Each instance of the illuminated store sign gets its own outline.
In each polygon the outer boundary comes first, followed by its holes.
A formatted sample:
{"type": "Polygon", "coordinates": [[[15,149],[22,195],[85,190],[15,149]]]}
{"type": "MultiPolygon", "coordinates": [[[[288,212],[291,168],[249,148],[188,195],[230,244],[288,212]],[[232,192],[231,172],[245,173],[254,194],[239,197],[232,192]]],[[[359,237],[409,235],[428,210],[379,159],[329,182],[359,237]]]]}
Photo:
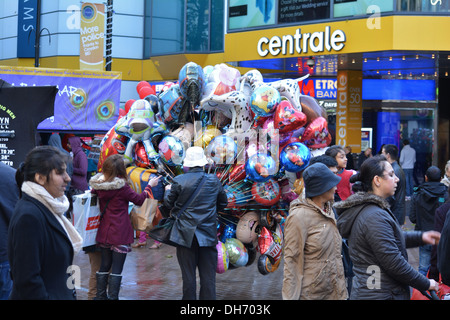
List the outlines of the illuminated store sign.
{"type": "Polygon", "coordinates": [[[262,58],[269,54],[273,56],[284,55],[291,55],[311,52],[315,53],[327,51],[330,52],[333,50],[338,51],[342,50],[345,46],[346,36],[343,31],[338,29],[331,33],[331,29],[328,25],[323,32],[306,33],[302,34],[300,28],[297,29],[294,35],[274,36],[270,39],[266,37],[262,37],[258,42],[257,49],[258,53],[262,58]]]}

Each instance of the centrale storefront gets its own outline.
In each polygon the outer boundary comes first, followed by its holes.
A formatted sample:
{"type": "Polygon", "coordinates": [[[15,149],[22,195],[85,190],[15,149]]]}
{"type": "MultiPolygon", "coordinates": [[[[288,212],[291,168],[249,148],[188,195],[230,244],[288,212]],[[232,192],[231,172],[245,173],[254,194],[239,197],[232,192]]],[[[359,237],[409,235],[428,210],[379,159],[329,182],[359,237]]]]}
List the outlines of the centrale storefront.
{"type": "Polygon", "coordinates": [[[302,93],[315,97],[328,113],[328,126],[334,137],[333,143],[352,147],[352,152],[357,154],[369,147],[377,154],[383,144],[396,144],[401,149],[403,139],[408,139],[417,152],[417,163],[416,176],[422,177],[427,167],[433,164],[443,168],[448,159],[450,84],[448,76],[450,61],[450,39],[444,30],[450,30],[450,20],[449,16],[382,16],[377,15],[359,19],[290,26],[240,32],[229,32],[225,38],[224,59],[242,70],[258,68],[266,78],[298,78],[310,73],[309,78],[299,82],[302,93]]]}

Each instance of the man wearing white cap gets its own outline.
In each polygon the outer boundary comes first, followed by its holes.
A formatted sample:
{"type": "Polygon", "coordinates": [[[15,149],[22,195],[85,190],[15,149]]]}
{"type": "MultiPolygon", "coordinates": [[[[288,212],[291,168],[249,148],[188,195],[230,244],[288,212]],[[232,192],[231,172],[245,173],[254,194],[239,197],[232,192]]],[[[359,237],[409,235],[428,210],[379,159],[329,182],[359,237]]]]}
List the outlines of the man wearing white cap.
{"type": "Polygon", "coordinates": [[[175,177],[171,186],[167,187],[164,202],[165,206],[171,210],[171,215],[177,217],[172,230],[170,240],[177,244],[177,258],[181,269],[183,282],[183,300],[196,300],[196,270],[198,266],[200,281],[200,299],[212,300],[216,298],[215,282],[216,278],[217,254],[216,246],[217,242],[217,213],[228,205],[227,197],[219,180],[214,174],[206,174],[203,167],[208,163],[202,147],[191,147],[187,149],[183,165],[190,169],[187,173],[175,177]],[[182,209],[188,201],[192,201],[183,209],[182,209]]]}

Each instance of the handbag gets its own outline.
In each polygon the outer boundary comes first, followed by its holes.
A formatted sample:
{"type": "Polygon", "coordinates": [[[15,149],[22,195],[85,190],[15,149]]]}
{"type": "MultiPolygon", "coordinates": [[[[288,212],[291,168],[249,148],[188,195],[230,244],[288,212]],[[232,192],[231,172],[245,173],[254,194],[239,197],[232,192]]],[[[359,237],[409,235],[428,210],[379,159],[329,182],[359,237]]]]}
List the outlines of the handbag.
{"type": "Polygon", "coordinates": [[[147,198],[141,206],[134,205],[130,213],[130,219],[132,223],[134,229],[140,231],[148,232],[154,227],[153,222],[155,218],[158,208],[158,200],[151,198],[147,198]]]}
{"type": "MultiPolygon", "coordinates": [[[[167,218],[163,218],[153,229],[148,232],[148,236],[159,242],[173,246],[179,246],[170,240],[172,229],[177,217],[171,215],[167,218]]],[[[198,193],[201,189],[206,179],[206,174],[204,174],[201,181],[199,185],[193,193],[188,199],[189,199],[183,206],[180,210],[177,216],[178,216],[188,207],[192,200],[196,197],[198,193]]]]}

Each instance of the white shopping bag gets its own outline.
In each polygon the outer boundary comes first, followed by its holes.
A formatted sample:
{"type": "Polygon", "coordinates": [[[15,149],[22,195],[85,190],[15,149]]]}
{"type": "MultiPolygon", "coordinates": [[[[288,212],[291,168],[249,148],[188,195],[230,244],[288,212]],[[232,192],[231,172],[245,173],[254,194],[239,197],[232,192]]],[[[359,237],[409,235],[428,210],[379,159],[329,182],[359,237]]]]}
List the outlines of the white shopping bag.
{"type": "Polygon", "coordinates": [[[79,233],[83,239],[83,247],[91,246],[96,244],[96,237],[100,222],[100,218],[101,214],[99,206],[98,199],[96,195],[89,192],[79,195],[73,196],[73,222],[76,229],[79,233]]]}

